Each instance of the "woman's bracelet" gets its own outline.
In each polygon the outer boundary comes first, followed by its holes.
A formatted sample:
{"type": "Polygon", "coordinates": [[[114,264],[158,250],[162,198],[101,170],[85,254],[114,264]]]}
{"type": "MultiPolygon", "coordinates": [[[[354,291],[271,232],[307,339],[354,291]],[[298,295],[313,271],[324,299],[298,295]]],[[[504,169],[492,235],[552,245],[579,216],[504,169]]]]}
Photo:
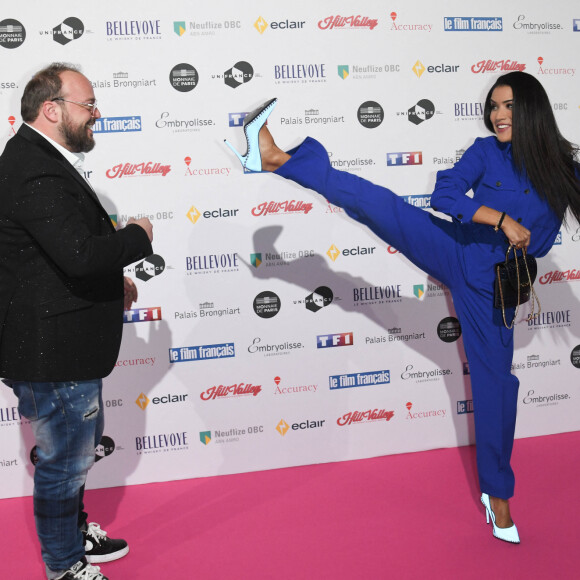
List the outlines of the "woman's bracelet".
{"type": "Polygon", "coordinates": [[[506,212],[503,212],[500,217],[498,222],[494,228],[494,229],[496,232],[500,229],[506,215],[506,212]]]}

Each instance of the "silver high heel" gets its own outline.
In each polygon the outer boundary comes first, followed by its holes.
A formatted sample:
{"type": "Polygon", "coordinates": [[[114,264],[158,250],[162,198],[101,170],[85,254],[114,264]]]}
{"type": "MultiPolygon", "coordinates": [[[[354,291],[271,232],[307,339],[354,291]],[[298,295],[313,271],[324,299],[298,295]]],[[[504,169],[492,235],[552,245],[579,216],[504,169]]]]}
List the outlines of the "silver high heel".
{"type": "Polygon", "coordinates": [[[490,516],[493,526],[493,536],[504,541],[516,544],[520,543],[519,535],[515,524],[508,528],[498,528],[495,522],[495,514],[491,507],[489,495],[483,492],[481,496],[481,501],[486,510],[486,516],[487,524],[489,524],[490,516]]]}
{"type": "Polygon", "coordinates": [[[246,154],[242,156],[227,140],[224,140],[227,145],[237,156],[245,171],[252,172],[262,172],[262,162],[259,147],[258,134],[278,101],[275,98],[268,101],[245,117],[243,123],[243,128],[247,144],[247,149],[246,154]]]}

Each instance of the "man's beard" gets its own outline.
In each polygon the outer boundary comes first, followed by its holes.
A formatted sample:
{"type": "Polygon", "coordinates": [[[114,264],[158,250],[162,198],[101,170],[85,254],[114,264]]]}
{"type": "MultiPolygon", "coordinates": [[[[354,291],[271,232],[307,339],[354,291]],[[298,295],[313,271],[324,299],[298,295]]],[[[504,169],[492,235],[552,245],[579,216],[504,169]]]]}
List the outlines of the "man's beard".
{"type": "Polygon", "coordinates": [[[95,142],[92,133],[90,135],[87,131],[87,127],[94,125],[95,120],[93,119],[88,123],[76,126],[73,126],[67,114],[63,115],[62,122],[59,127],[59,131],[70,151],[78,153],[85,153],[90,151],[95,147],[95,142]]]}

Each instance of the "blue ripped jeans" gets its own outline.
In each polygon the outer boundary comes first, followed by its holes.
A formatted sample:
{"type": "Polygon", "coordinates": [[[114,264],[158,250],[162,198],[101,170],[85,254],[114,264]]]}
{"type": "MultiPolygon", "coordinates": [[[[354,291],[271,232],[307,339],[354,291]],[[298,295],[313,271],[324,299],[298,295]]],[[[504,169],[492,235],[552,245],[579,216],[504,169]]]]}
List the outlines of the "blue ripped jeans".
{"type": "Polygon", "coordinates": [[[65,570],[80,560],[85,553],[81,529],[85,528],[87,515],[84,511],[83,496],[86,477],[95,460],[95,449],[103,434],[104,420],[102,397],[102,380],[67,382],[44,382],[9,381],[18,400],[20,413],[30,421],[37,445],[36,452],[38,459],[34,475],[34,515],[44,563],[52,570],[65,570]]]}

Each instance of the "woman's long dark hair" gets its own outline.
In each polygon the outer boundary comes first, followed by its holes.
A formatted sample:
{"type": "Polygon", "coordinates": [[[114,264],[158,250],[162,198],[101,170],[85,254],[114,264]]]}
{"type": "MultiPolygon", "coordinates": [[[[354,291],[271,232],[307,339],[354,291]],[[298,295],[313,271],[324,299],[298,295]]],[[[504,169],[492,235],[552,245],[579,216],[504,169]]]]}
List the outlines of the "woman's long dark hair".
{"type": "Polygon", "coordinates": [[[512,156],[517,170],[528,179],[540,196],[544,197],[558,216],[564,220],[567,208],[580,223],[580,183],[575,173],[576,164],[575,157],[579,149],[566,140],[560,133],[546,92],[540,82],[533,75],[517,71],[500,76],[491,88],[486,98],[484,109],[484,120],[486,128],[495,133],[494,128],[490,120],[492,91],[499,86],[509,86],[513,93],[512,128],[512,156]]]}

